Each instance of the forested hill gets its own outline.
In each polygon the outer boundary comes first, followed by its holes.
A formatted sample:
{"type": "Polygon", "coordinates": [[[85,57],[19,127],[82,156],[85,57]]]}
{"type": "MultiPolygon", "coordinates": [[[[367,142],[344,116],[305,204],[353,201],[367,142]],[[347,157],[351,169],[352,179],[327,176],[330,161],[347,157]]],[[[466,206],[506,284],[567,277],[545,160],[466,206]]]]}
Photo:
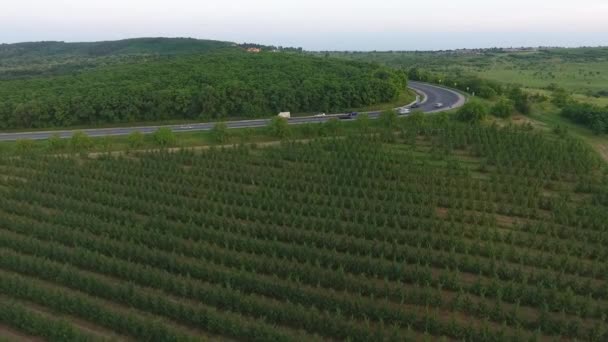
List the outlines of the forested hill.
{"type": "Polygon", "coordinates": [[[0,80],[0,128],[66,127],[80,125],[174,119],[203,120],[236,117],[259,117],[272,115],[279,111],[305,112],[312,111],[335,111],[394,100],[406,86],[406,80],[403,72],[372,64],[315,57],[297,54],[264,52],[259,54],[251,54],[237,48],[216,50],[202,54],[163,56],[106,64],[93,63],[90,68],[48,75],[29,76],[24,78],[0,80]]]}
{"type": "Polygon", "coordinates": [[[10,44],[0,44],[0,61],[12,58],[37,58],[85,56],[92,57],[124,55],[151,54],[162,54],[167,55],[179,54],[202,53],[221,48],[226,48],[231,47],[234,43],[210,40],[202,40],[190,38],[137,38],[114,41],[90,42],[77,43],[55,42],[34,42],[10,44]]]}

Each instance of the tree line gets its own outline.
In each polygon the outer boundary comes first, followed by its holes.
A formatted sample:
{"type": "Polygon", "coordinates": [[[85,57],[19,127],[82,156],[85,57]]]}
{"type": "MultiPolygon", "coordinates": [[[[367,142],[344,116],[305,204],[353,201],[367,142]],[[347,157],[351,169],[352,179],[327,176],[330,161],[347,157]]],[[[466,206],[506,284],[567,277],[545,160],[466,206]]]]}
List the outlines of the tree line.
{"type": "Polygon", "coordinates": [[[32,128],[178,119],[222,119],[232,117],[260,117],[281,111],[303,112],[322,111],[336,111],[394,100],[406,86],[406,73],[377,65],[281,53],[248,54],[240,51],[219,51],[203,55],[152,57],[148,60],[103,66],[59,76],[0,81],[0,128],[32,128]]]}
{"type": "Polygon", "coordinates": [[[596,134],[608,133],[608,107],[602,107],[586,103],[576,102],[570,102],[562,108],[561,115],[579,124],[581,124],[591,129],[596,134]]]}

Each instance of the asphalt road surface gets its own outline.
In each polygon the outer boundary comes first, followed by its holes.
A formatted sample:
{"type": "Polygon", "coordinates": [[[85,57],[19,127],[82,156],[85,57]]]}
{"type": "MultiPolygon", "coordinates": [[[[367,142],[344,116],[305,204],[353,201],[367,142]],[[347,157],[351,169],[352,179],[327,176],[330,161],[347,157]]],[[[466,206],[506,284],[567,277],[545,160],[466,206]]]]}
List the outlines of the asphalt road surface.
{"type": "MultiPolygon", "coordinates": [[[[190,124],[157,126],[126,127],[72,130],[42,131],[7,133],[0,133],[0,141],[14,141],[22,139],[41,140],[47,139],[55,134],[62,138],[70,138],[74,132],[81,131],[92,137],[115,136],[127,135],[135,131],[139,131],[146,135],[154,132],[161,127],[167,127],[177,133],[182,132],[203,131],[210,130],[214,127],[215,123],[194,123],[190,124]]],[[[465,97],[452,90],[429,84],[410,81],[408,86],[420,95],[420,105],[419,109],[424,112],[430,113],[452,109],[463,105],[465,101],[465,97]],[[438,103],[444,104],[441,108],[434,107],[438,103]]],[[[265,126],[269,123],[270,119],[258,119],[254,120],[230,121],[226,122],[227,128],[252,128],[265,126]]],[[[343,114],[332,114],[321,117],[295,117],[288,120],[290,124],[297,124],[327,122],[331,117],[338,117],[343,114]]],[[[374,119],[380,116],[380,112],[367,112],[370,118],[374,119]]]]}

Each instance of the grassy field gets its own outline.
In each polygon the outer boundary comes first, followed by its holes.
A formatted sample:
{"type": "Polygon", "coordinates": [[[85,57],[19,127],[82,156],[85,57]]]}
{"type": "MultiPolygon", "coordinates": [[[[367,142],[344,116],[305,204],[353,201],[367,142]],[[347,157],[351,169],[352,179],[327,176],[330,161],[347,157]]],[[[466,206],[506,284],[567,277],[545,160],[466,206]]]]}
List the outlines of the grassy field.
{"type": "Polygon", "coordinates": [[[608,49],[602,50],[602,54],[595,58],[584,58],[587,50],[582,49],[576,54],[579,58],[566,57],[559,52],[547,53],[540,52],[528,53],[499,54],[488,57],[488,63],[481,67],[477,67],[465,64],[464,68],[473,72],[481,77],[507,83],[520,84],[526,87],[537,88],[544,88],[556,84],[571,91],[584,94],[593,93],[607,89],[608,81],[608,49]]]}
{"type": "Polygon", "coordinates": [[[334,52],[329,54],[334,57],[363,61],[372,61],[396,67],[411,68],[416,67],[442,74],[452,75],[461,73],[473,75],[507,84],[517,84],[527,88],[544,89],[553,85],[565,88],[574,94],[580,100],[601,105],[608,105],[608,48],[581,48],[579,49],[548,49],[536,51],[508,52],[486,51],[452,52],[382,52],[356,53],[334,52]]]}
{"type": "Polygon", "coordinates": [[[608,337],[605,319],[608,308],[608,182],[606,170],[594,153],[576,138],[562,138],[522,128],[459,124],[440,116],[381,121],[372,126],[354,122],[344,136],[296,142],[285,141],[270,148],[246,144],[224,149],[138,152],[106,157],[28,155],[0,157],[0,337],[24,339],[37,336],[53,340],[239,340],[284,341],[345,340],[358,341],[451,340],[508,341],[571,339],[605,341],[608,337]]]}

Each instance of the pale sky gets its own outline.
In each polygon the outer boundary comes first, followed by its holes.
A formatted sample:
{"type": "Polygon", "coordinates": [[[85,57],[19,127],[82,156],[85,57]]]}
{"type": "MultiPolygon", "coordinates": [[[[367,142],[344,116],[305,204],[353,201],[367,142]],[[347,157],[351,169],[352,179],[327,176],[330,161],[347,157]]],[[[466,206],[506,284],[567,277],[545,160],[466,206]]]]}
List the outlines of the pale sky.
{"type": "Polygon", "coordinates": [[[463,47],[524,46],[550,45],[569,46],[585,46],[608,45],[608,0],[312,0],[106,0],[100,1],[78,0],[0,0],[0,43],[49,40],[72,41],[112,40],[139,37],[188,37],[289,46],[301,46],[308,50],[387,50],[450,49],[463,47]]]}

